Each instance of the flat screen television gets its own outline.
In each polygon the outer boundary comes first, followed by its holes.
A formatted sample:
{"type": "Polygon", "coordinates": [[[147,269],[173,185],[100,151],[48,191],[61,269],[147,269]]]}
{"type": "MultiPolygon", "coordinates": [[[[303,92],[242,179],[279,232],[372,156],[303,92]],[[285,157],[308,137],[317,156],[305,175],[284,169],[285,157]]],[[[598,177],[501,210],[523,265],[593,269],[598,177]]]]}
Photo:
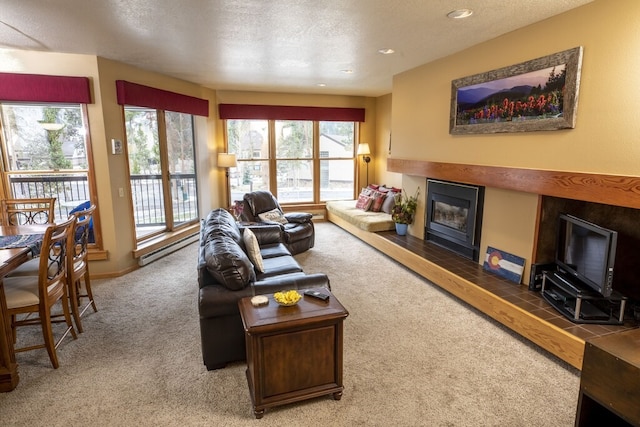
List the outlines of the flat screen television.
{"type": "Polygon", "coordinates": [[[561,214],[559,220],[556,259],[556,263],[561,271],[577,279],[591,289],[606,297],[611,296],[618,233],[614,231],[571,215],[561,214]]]}

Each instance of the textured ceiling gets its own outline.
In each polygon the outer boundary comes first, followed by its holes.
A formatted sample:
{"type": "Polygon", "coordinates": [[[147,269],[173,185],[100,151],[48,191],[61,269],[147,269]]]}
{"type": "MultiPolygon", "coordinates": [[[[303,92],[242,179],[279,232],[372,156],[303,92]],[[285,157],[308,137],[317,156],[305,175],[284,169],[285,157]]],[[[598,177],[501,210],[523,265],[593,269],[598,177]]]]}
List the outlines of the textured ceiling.
{"type": "Polygon", "coordinates": [[[584,0],[267,0],[0,0],[0,48],[6,48],[96,55],[218,89],[251,90],[278,92],[319,93],[377,96],[391,92],[392,76],[519,28],[591,2],[584,0]],[[456,8],[471,8],[475,13],[465,21],[446,18],[447,13],[456,8]],[[389,55],[378,54],[380,48],[392,48],[396,53],[389,55]]]}

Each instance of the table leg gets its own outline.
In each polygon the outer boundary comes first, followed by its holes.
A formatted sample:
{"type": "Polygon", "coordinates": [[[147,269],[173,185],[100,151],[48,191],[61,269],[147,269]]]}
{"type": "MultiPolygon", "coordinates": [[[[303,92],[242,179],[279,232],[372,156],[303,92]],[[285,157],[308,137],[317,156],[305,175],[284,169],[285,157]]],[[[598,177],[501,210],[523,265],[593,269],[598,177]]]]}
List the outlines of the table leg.
{"type": "Polygon", "coordinates": [[[4,295],[4,287],[0,278],[0,392],[7,392],[16,388],[19,381],[18,371],[16,362],[10,321],[8,316],[8,312],[4,295]]]}

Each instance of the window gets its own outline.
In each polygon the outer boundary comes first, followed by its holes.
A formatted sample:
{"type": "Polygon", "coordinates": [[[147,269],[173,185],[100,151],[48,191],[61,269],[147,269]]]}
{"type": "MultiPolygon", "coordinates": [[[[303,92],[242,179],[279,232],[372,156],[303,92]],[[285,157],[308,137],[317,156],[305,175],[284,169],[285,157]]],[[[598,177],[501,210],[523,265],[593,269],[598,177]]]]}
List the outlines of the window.
{"type": "Polygon", "coordinates": [[[198,213],[196,178],[193,116],[189,114],[151,109],[131,107],[125,107],[125,121],[131,192],[137,241],[141,241],[165,232],[174,230],[197,221],[198,213]]]}
{"type": "Polygon", "coordinates": [[[257,190],[270,190],[281,203],[319,203],[328,200],[346,200],[353,199],[355,192],[355,154],[357,122],[296,120],[258,120],[230,119],[226,122],[228,151],[237,155],[238,167],[230,170],[230,183],[232,200],[241,200],[244,193],[257,190]]]}
{"type": "Polygon", "coordinates": [[[269,179],[269,123],[265,120],[228,120],[227,125],[227,139],[230,153],[236,153],[237,167],[230,170],[229,178],[232,200],[241,200],[244,193],[259,190],[270,190],[269,179]]]}
{"type": "MultiPolygon", "coordinates": [[[[2,103],[0,118],[2,129],[3,182],[5,183],[5,196],[15,198],[56,197],[55,220],[66,219],[73,209],[89,200],[95,200],[90,145],[86,124],[86,107],[81,104],[2,103]]],[[[99,224],[98,213],[94,214],[94,224],[99,224]]],[[[94,233],[95,237],[99,239],[99,233],[94,233]]]]}

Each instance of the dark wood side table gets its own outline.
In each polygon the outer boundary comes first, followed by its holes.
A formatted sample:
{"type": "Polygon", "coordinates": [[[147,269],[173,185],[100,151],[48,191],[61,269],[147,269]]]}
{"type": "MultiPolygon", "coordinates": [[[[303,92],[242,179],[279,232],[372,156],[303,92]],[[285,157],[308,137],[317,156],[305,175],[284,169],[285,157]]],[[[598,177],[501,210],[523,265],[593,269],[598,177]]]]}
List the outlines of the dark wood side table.
{"type": "Polygon", "coordinates": [[[320,290],[330,295],[329,301],[324,301],[304,295],[296,306],[284,307],[277,304],[271,295],[267,295],[269,299],[268,306],[252,307],[250,296],[238,301],[245,332],[247,359],[247,380],[256,418],[261,418],[267,408],[325,395],[332,394],[334,399],[341,400],[343,389],[343,321],[349,313],[327,289],[320,290]]]}
{"type": "Polygon", "coordinates": [[[581,376],[580,391],[575,425],[583,427],[588,426],[640,426],[640,328],[608,335],[590,340],[586,343],[581,376]]]}

